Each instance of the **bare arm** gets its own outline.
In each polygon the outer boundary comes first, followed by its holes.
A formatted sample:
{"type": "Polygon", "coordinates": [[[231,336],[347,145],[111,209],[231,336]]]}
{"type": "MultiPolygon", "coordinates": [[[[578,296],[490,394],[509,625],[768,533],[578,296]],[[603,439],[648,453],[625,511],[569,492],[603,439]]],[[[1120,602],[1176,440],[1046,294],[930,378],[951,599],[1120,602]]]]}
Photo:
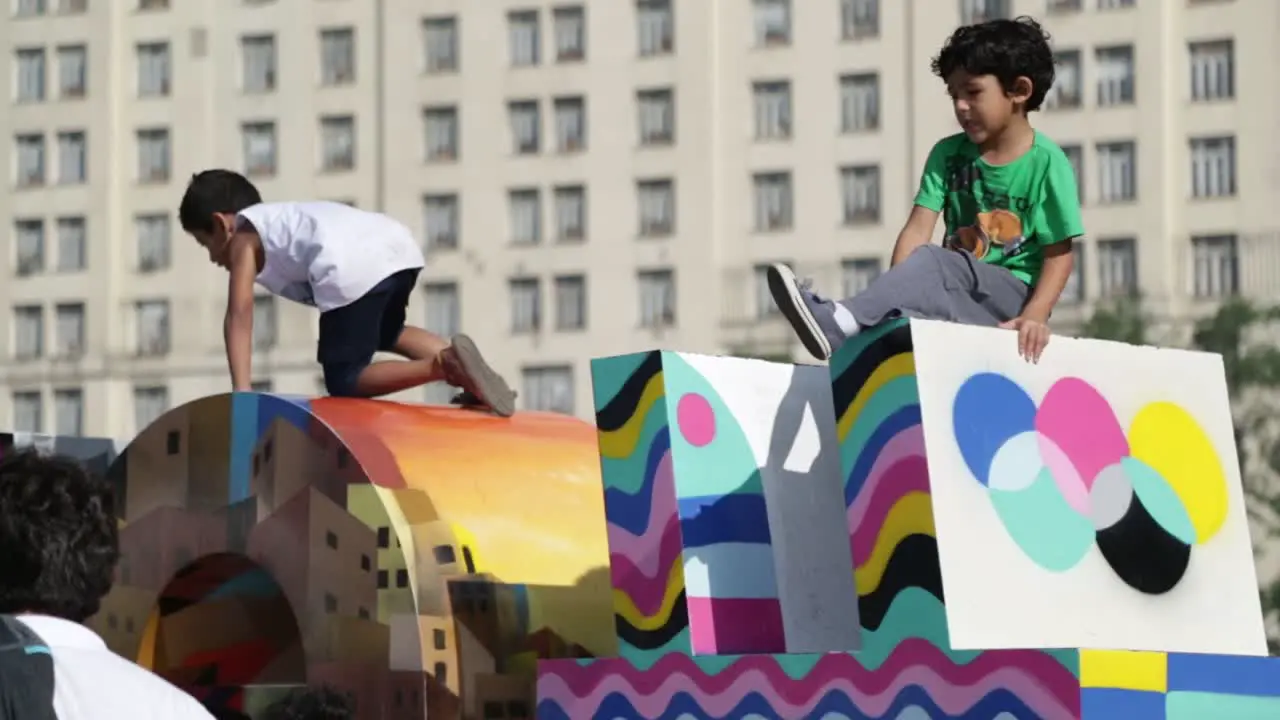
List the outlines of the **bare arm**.
{"type": "Polygon", "coordinates": [[[895,244],[891,261],[891,265],[896,265],[904,260],[916,249],[930,242],[939,216],[939,212],[918,205],[914,205],[907,220],[899,234],[895,244]]]}
{"type": "Polygon", "coordinates": [[[1047,321],[1069,279],[1074,265],[1073,238],[1044,247],[1044,261],[1038,282],[1023,310],[1022,317],[1035,320],[1042,323],[1047,321]]]}
{"type": "Polygon", "coordinates": [[[253,326],[254,286],[257,273],[257,265],[253,243],[247,237],[235,236],[232,240],[229,274],[228,303],[224,323],[224,336],[227,358],[234,391],[245,391],[251,388],[251,373],[253,326]]]}

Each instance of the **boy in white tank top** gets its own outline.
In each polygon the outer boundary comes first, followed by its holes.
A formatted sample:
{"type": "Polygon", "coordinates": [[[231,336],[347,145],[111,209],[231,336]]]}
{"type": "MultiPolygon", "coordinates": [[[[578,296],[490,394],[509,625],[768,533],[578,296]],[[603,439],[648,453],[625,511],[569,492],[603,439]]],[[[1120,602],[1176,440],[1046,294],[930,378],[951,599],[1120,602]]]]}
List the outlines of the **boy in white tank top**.
{"type": "Polygon", "coordinates": [[[182,227],[208,251],[210,261],[228,270],[230,277],[224,336],[234,391],[250,390],[254,283],[279,295],[321,310],[318,360],[323,368],[326,387],[332,396],[375,397],[442,380],[462,390],[455,403],[488,407],[504,418],[514,413],[515,393],[487,363],[468,335],[458,335],[448,340],[406,323],[406,308],[425,260],[416,240],[406,226],[389,217],[333,202],[263,203],[258,190],[243,175],[227,170],[207,170],[192,177],[178,210],[182,227]],[[396,352],[408,361],[372,362],[376,351],[396,352]]]}

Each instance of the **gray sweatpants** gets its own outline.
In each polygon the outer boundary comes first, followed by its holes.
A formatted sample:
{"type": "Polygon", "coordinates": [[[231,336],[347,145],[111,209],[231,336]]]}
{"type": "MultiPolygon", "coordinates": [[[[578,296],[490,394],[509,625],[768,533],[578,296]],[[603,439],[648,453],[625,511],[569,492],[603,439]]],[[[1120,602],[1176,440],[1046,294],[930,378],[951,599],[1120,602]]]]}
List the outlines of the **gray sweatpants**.
{"type": "Polygon", "coordinates": [[[915,250],[903,261],[878,277],[861,294],[838,302],[850,312],[861,327],[871,327],[885,320],[899,316],[950,321],[976,325],[994,326],[1019,316],[1029,296],[1030,287],[1003,268],[982,262],[966,251],[949,249],[930,243],[915,250]]]}

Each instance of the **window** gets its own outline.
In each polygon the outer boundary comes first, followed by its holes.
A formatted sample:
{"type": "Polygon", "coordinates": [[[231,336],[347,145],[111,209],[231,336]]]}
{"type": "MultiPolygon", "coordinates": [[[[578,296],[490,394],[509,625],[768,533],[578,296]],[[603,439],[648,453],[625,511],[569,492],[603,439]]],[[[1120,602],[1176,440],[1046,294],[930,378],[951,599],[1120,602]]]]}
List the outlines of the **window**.
{"type": "Polygon", "coordinates": [[[42,272],[45,267],[45,222],[40,219],[19,219],[14,223],[15,237],[15,272],[20,277],[33,275],[42,272]]]}
{"type": "Polygon", "coordinates": [[[390,547],[390,528],[386,526],[382,526],[377,529],[377,547],[386,549],[390,547]]]}
{"type": "Polygon", "coordinates": [[[164,386],[135,386],[133,390],[133,400],[135,420],[135,430],[140,431],[148,427],[170,408],[168,388],[164,386]]]}
{"type": "Polygon", "coordinates": [[[879,33],[879,0],[841,0],[841,25],[843,38],[847,40],[853,40],[877,37],[879,33]]]}
{"type": "Polygon", "coordinates": [[[1136,200],[1136,143],[1132,141],[1100,143],[1097,147],[1097,159],[1099,170],[1099,201],[1103,203],[1112,203],[1136,200]]]}
{"type": "Polygon", "coordinates": [[[335,86],[351,84],[355,81],[355,30],[349,27],[322,30],[320,34],[321,62],[321,84],[325,86],[335,86]]]}
{"type": "MultiPolygon", "coordinates": [[[[780,312],[773,298],[768,282],[768,274],[771,264],[759,264],[753,267],[754,287],[754,303],[756,319],[762,320],[777,316],[780,312]]],[[[788,261],[787,265],[792,266],[788,261]]]]}
{"type": "Polygon", "coordinates": [[[448,685],[448,667],[446,663],[442,662],[435,662],[433,669],[433,675],[437,684],[443,687],[448,685]]]}
{"type": "Polygon", "coordinates": [[[513,334],[535,333],[540,327],[540,308],[541,292],[540,281],[536,278],[515,278],[509,281],[511,319],[512,323],[511,330],[513,334]]]}
{"type": "Polygon", "coordinates": [[[558,152],[565,153],[579,152],[585,149],[587,144],[586,111],[585,99],[580,96],[556,98],[553,103],[556,124],[557,142],[558,152]]]}
{"type": "Polygon", "coordinates": [[[155,356],[167,354],[170,349],[170,308],[167,300],[149,300],[135,302],[136,327],[136,353],[141,356],[155,356]]]}
{"type": "Polygon", "coordinates": [[[433,645],[435,650],[445,650],[447,646],[445,630],[440,629],[433,629],[433,645]]]}
{"type": "Polygon", "coordinates": [[[1135,99],[1135,78],[1134,51],[1132,45],[1098,48],[1096,52],[1098,105],[1103,107],[1134,103],[1135,99]]]}
{"type": "Polygon", "coordinates": [[[241,49],[243,68],[242,84],[244,92],[254,94],[272,92],[276,87],[276,44],[274,35],[254,35],[241,37],[241,49]]]}
{"type": "Polygon", "coordinates": [[[336,614],[338,611],[338,600],[332,593],[325,593],[323,597],[324,607],[324,611],[329,614],[336,614]]]}
{"type": "Polygon", "coordinates": [[[447,339],[460,332],[460,301],[459,288],[457,282],[434,282],[424,285],[424,294],[425,316],[424,329],[447,339]]]}
{"type": "Polygon", "coordinates": [[[878,222],[880,218],[880,195],[881,175],[879,165],[864,165],[847,167],[841,170],[841,177],[843,197],[843,222],[847,225],[878,222]]]}
{"type": "Polygon", "coordinates": [[[1083,204],[1085,197],[1084,187],[1083,158],[1083,148],[1077,144],[1066,144],[1061,147],[1069,162],[1072,166],[1075,177],[1079,197],[1079,201],[1083,204]]]}
{"type": "Polygon", "coordinates": [[[1045,109],[1061,109],[1080,108],[1082,101],[1082,59],[1080,50],[1063,50],[1056,53],[1056,78],[1045,100],[1045,109]]]}
{"type": "Polygon", "coordinates": [[[55,426],[54,431],[55,435],[66,437],[77,437],[83,435],[83,419],[84,401],[82,389],[74,388],[58,389],[54,391],[55,426]]]}
{"type": "Polygon", "coordinates": [[[636,0],[637,24],[637,43],[639,56],[646,57],[671,54],[674,50],[674,8],[671,0],[636,0]]]}
{"type": "Polygon", "coordinates": [[[56,222],[57,242],[58,246],[57,257],[57,268],[59,272],[72,272],[84,270],[86,266],[86,222],[84,216],[68,216],[58,218],[56,222]]]}
{"type": "Polygon", "coordinates": [[[522,100],[510,102],[508,107],[515,154],[536,154],[540,148],[540,108],[537,100],[522,100]]]}
{"type": "Polygon", "coordinates": [[[877,73],[857,73],[841,76],[840,81],[841,107],[841,128],[844,133],[864,132],[879,129],[879,77],[877,73]]]}
{"type": "Polygon", "coordinates": [[[425,147],[425,157],[428,162],[445,162],[457,160],[459,147],[459,129],[457,108],[453,106],[426,107],[423,114],[425,147]]]}
{"type": "Polygon", "coordinates": [[[71,184],[82,184],[86,181],[87,145],[86,134],[82,131],[66,131],[57,133],[58,149],[58,183],[66,185],[71,184]]]}
{"type": "Polygon", "coordinates": [[[1236,192],[1236,153],[1235,138],[1231,136],[1217,137],[1191,138],[1190,143],[1191,171],[1191,193],[1193,197],[1199,198],[1235,196],[1236,192]]]}
{"type": "Polygon", "coordinates": [[[559,7],[553,10],[553,15],[556,49],[556,62],[571,62],[585,60],[586,50],[586,21],[585,10],[583,6],[559,7]]]}
{"type": "Polygon", "coordinates": [[[1235,295],[1239,290],[1238,242],[1236,235],[1216,235],[1192,237],[1193,271],[1193,291],[1196,298],[1217,298],[1235,295]]]}
{"type": "Polygon", "coordinates": [[[1012,17],[1011,0],[960,0],[960,16],[962,25],[970,25],[998,19],[1008,19],[1012,17]]]}
{"type": "Polygon", "coordinates": [[[149,42],[138,44],[136,48],[137,64],[137,92],[140,97],[167,97],[171,91],[171,57],[169,42],[149,42]]]}
{"type": "Polygon", "coordinates": [[[14,308],[14,357],[19,360],[30,360],[42,357],[44,353],[44,311],[41,305],[19,305],[14,308]]]}
{"type": "Polygon", "coordinates": [[[432,17],[423,20],[423,42],[425,54],[425,69],[427,73],[438,73],[453,72],[458,69],[458,31],[456,17],[432,17]]]}
{"type": "Polygon", "coordinates": [[[61,303],[55,306],[55,346],[54,351],[57,357],[66,358],[73,358],[80,357],[84,351],[85,315],[85,303],[76,303],[61,303]]]}
{"type": "Polygon", "coordinates": [[[325,537],[326,545],[331,549],[338,549],[339,544],[337,534],[331,531],[327,531],[325,537]]]}
{"type": "Polygon", "coordinates": [[[16,17],[32,17],[46,14],[47,10],[47,0],[17,0],[13,10],[16,17]]]}
{"type": "Polygon", "coordinates": [[[640,180],[637,184],[637,202],[639,214],[639,223],[638,234],[642,237],[662,237],[672,235],[675,231],[676,215],[674,182],[669,179],[640,180]]]}
{"type": "Polygon", "coordinates": [[[753,93],[755,116],[755,137],[760,140],[773,139],[785,139],[791,137],[791,90],[790,83],[786,81],[758,82],[753,84],[753,93]]]}
{"type": "Polygon", "coordinates": [[[639,141],[641,146],[668,145],[675,142],[675,124],[674,91],[668,88],[643,90],[637,93],[639,141]]]}
{"type": "Polygon", "coordinates": [[[140,273],[147,273],[167,269],[170,265],[170,219],[168,214],[143,214],[135,217],[134,222],[137,247],[137,268],[140,273]]]}
{"type": "Polygon", "coordinates": [[[1064,305],[1077,305],[1084,301],[1085,297],[1084,279],[1086,266],[1085,261],[1086,253],[1083,243],[1076,242],[1073,251],[1075,256],[1074,265],[1058,301],[1064,305]]]}
{"type": "Polygon", "coordinates": [[[656,328],[675,325],[676,319],[676,292],[674,271],[666,269],[640,271],[637,275],[640,311],[640,326],[647,328],[656,328]]]}
{"type": "Polygon", "coordinates": [[[253,310],[253,348],[258,351],[269,350],[277,345],[277,327],[278,313],[275,298],[269,295],[258,295],[254,297],[253,310]]]}
{"type": "Polygon", "coordinates": [[[1082,0],[1047,0],[1047,11],[1053,13],[1059,13],[1078,12],[1082,10],[1083,3],[1082,0]]]}
{"type": "Polygon", "coordinates": [[[538,10],[520,10],[508,13],[510,62],[512,66],[517,67],[538,65],[540,59],[540,44],[539,15],[538,10]]]}
{"type": "Polygon", "coordinates": [[[880,258],[854,258],[841,261],[841,278],[842,297],[853,297],[865,291],[870,285],[883,271],[883,265],[880,258]]]}
{"type": "Polygon", "coordinates": [[[791,36],[791,0],[753,0],[753,13],[755,40],[755,46],[760,47],[790,44],[791,36]]]}
{"type": "Polygon", "coordinates": [[[241,126],[243,161],[246,175],[258,177],[267,177],[275,175],[277,167],[276,123],[268,121],[246,122],[241,126]]]}
{"type": "Polygon", "coordinates": [[[1191,95],[1192,101],[1210,101],[1234,98],[1234,42],[1230,39],[1225,40],[1194,42],[1189,44],[1191,95]]]}
{"type": "Polygon", "coordinates": [[[1103,10],[1118,9],[1133,7],[1135,0],[1098,0],[1098,8],[1103,10]]]}
{"type": "Polygon", "coordinates": [[[446,250],[457,249],[459,242],[459,208],[457,195],[444,194],[424,196],[424,219],[427,250],[446,250]]]}
{"type": "Polygon", "coordinates": [[[554,196],[556,219],[556,241],[561,243],[580,242],[586,238],[586,190],[584,186],[561,186],[554,189],[554,196]]]}
{"type": "Polygon", "coordinates": [[[45,138],[41,133],[18,134],[15,139],[16,169],[17,174],[16,183],[19,188],[39,187],[45,185],[45,138]]]}
{"type": "Polygon", "coordinates": [[[323,116],[320,120],[321,154],[321,170],[328,172],[348,171],[355,168],[356,156],[355,117],[350,115],[323,116]]]}
{"type": "Polygon", "coordinates": [[[138,160],[138,178],[140,183],[162,183],[169,181],[171,164],[171,144],[169,130],[165,128],[142,129],[137,132],[138,160]]]}
{"type": "Polygon", "coordinates": [[[522,396],[526,410],[572,414],[575,409],[573,374],[572,367],[567,365],[557,366],[527,367],[522,370],[522,396]]]}
{"type": "Polygon", "coordinates": [[[1135,297],[1138,290],[1137,267],[1137,244],[1135,238],[1111,238],[1098,240],[1096,244],[1098,259],[1098,294],[1104,298],[1135,297]]]}
{"type": "Polygon", "coordinates": [[[170,0],[138,0],[138,9],[143,11],[154,10],[167,10],[170,4],[170,0]]]}
{"type": "Polygon", "coordinates": [[[517,245],[532,245],[540,243],[542,238],[541,193],[537,188],[522,188],[509,191],[510,233],[511,243],[517,245]]]}
{"type": "Polygon", "coordinates": [[[46,99],[46,53],[44,48],[21,48],[16,51],[16,101],[27,103],[40,102],[46,99]]]}
{"type": "Polygon", "coordinates": [[[556,320],[556,329],[561,331],[586,329],[587,316],[587,300],[586,277],[581,274],[557,276],[554,281],[556,320]]]}
{"type": "Polygon", "coordinates": [[[57,51],[59,70],[59,94],[64,99],[83,98],[87,91],[87,53],[85,45],[68,45],[59,47],[57,51]]]}
{"type": "Polygon", "coordinates": [[[43,418],[43,397],[39,391],[15,391],[12,395],[13,420],[12,425],[14,431],[22,433],[41,433],[44,427],[43,418]]]}
{"type": "Polygon", "coordinates": [[[793,222],[792,180],[789,172],[758,173],[753,177],[754,195],[754,229],[758,232],[780,231],[791,229],[793,222]]]}

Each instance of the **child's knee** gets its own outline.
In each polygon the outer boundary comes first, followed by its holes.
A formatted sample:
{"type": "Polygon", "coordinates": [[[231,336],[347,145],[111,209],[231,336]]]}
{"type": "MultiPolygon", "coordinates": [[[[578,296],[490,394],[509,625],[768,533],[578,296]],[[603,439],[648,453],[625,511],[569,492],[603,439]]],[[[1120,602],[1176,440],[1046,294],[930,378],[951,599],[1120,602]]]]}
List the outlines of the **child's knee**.
{"type": "Polygon", "coordinates": [[[332,397],[360,397],[358,386],[359,376],[368,363],[338,362],[336,363],[326,363],[323,367],[323,374],[326,390],[332,397]]]}

